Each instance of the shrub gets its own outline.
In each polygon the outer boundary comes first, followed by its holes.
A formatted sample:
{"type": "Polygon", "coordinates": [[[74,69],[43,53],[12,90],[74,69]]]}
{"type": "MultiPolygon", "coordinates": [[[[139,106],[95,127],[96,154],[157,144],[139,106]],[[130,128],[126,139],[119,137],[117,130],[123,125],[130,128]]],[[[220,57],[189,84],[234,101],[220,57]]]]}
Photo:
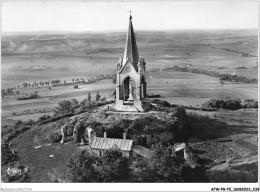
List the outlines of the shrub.
{"type": "Polygon", "coordinates": [[[32,127],[28,126],[22,126],[18,131],[17,129],[18,133],[17,131],[18,135],[20,133],[22,133],[30,129],[32,127]]]}
{"type": "Polygon", "coordinates": [[[37,123],[33,120],[32,119],[28,120],[25,124],[29,126],[32,126],[36,124],[37,123]]]}
{"type": "Polygon", "coordinates": [[[141,133],[141,132],[145,133],[154,132],[161,132],[165,130],[167,130],[168,132],[169,127],[166,121],[156,118],[158,117],[150,116],[143,116],[133,121],[130,126],[129,129],[132,131],[141,133]]]}
{"type": "Polygon", "coordinates": [[[154,99],[150,102],[153,103],[166,107],[170,107],[172,105],[170,103],[164,100],[158,99],[154,99]]]}
{"type": "Polygon", "coordinates": [[[50,118],[50,115],[45,115],[47,114],[40,116],[38,120],[39,121],[43,121],[50,118]]]}
{"type": "Polygon", "coordinates": [[[15,131],[13,130],[15,130],[13,126],[9,126],[5,125],[6,126],[2,126],[1,129],[1,134],[2,138],[6,135],[11,133],[15,131]]]}
{"type": "Polygon", "coordinates": [[[66,166],[67,166],[67,173],[69,178],[74,182],[97,182],[98,180],[98,173],[95,169],[95,165],[97,158],[85,151],[80,151],[80,152],[74,155],[73,158],[71,158],[66,166]]]}
{"type": "Polygon", "coordinates": [[[130,121],[132,120],[123,119],[119,119],[121,120],[113,121],[112,123],[108,129],[106,130],[107,132],[107,136],[111,138],[118,138],[122,139],[122,136],[124,132],[128,130],[132,122],[130,121]]]}
{"type": "Polygon", "coordinates": [[[115,84],[117,80],[115,75],[114,77],[113,75],[112,79],[112,83],[115,84]]]}
{"type": "Polygon", "coordinates": [[[156,144],[152,145],[151,149],[153,152],[153,156],[149,160],[149,166],[155,170],[158,176],[162,181],[167,182],[178,182],[183,181],[183,180],[181,172],[183,168],[184,164],[184,159],[181,158],[175,155],[173,146],[166,146],[161,143],[156,144]]]}
{"type": "Polygon", "coordinates": [[[66,114],[62,114],[51,117],[38,123],[38,125],[40,125],[45,124],[50,122],[54,122],[66,117],[70,117],[74,115],[73,113],[68,113],[66,114]]]}
{"type": "Polygon", "coordinates": [[[99,91],[97,91],[96,96],[96,101],[99,101],[101,97],[101,94],[100,96],[99,91]]]}
{"type": "Polygon", "coordinates": [[[79,103],[77,99],[75,98],[74,97],[71,101],[71,104],[77,106],[79,103]]]}
{"type": "Polygon", "coordinates": [[[91,93],[89,91],[88,95],[88,99],[86,100],[91,101],[91,93]]]}
{"type": "Polygon", "coordinates": [[[59,114],[65,114],[73,111],[72,106],[72,105],[71,101],[67,100],[63,100],[62,102],[61,100],[58,104],[58,108],[57,106],[55,112],[59,114]]]}
{"type": "Polygon", "coordinates": [[[241,100],[239,99],[235,99],[229,98],[231,99],[211,99],[203,104],[202,103],[202,108],[209,108],[224,109],[235,110],[240,109],[242,108],[241,104],[241,100]]]}
{"type": "Polygon", "coordinates": [[[62,137],[60,133],[53,133],[49,135],[48,138],[51,143],[57,143],[61,141],[62,137]]]}
{"type": "Polygon", "coordinates": [[[151,95],[147,95],[147,98],[160,98],[161,96],[162,95],[156,94],[155,95],[153,94],[151,95]]]}
{"type": "Polygon", "coordinates": [[[242,105],[243,108],[251,109],[258,108],[258,101],[252,100],[254,99],[250,100],[252,99],[249,99],[245,100],[245,101],[242,105]]]}
{"type": "Polygon", "coordinates": [[[84,106],[84,107],[88,105],[89,102],[88,99],[84,99],[80,102],[80,106],[84,106]]]}
{"type": "Polygon", "coordinates": [[[17,120],[15,123],[14,128],[17,129],[24,123],[20,120],[17,120]]]}
{"type": "Polygon", "coordinates": [[[7,130],[2,130],[2,137],[5,139],[2,139],[6,141],[4,142],[8,142],[12,139],[18,136],[19,134],[24,132],[30,129],[32,127],[28,125],[26,125],[23,123],[19,124],[21,125],[11,128],[12,127],[5,129],[7,130]]]}
{"type": "Polygon", "coordinates": [[[103,182],[115,182],[127,177],[129,173],[128,163],[128,159],[125,157],[123,157],[123,155],[119,148],[112,148],[105,151],[105,152],[101,157],[101,161],[100,159],[101,164],[100,181],[103,182]]]}
{"type": "Polygon", "coordinates": [[[160,180],[157,175],[155,170],[150,168],[149,165],[149,159],[148,159],[141,157],[137,157],[135,161],[136,163],[134,165],[136,171],[134,172],[133,173],[133,182],[147,182],[151,183],[152,182],[156,182],[160,181],[160,180]]]}
{"type": "Polygon", "coordinates": [[[91,121],[87,122],[88,126],[89,124],[90,126],[94,131],[96,134],[96,136],[101,137],[103,137],[104,128],[103,124],[97,121],[91,121]]]}
{"type": "Polygon", "coordinates": [[[10,150],[9,146],[7,145],[9,144],[2,144],[1,147],[1,164],[2,166],[10,163],[15,161],[16,159],[17,161],[17,153],[14,151],[10,150]]]}
{"type": "Polygon", "coordinates": [[[67,174],[70,179],[74,182],[114,182],[119,181],[129,175],[128,160],[125,156],[124,158],[121,151],[117,148],[107,150],[101,157],[96,157],[92,155],[86,151],[81,151],[73,156],[69,161],[66,166],[67,166],[67,174]]]}

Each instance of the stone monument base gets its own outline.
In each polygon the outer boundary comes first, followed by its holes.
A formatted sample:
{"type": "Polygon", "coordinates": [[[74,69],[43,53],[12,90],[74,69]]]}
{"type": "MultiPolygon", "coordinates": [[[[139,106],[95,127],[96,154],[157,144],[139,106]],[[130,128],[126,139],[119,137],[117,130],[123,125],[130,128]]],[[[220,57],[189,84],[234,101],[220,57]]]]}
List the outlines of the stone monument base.
{"type": "Polygon", "coordinates": [[[125,104],[123,100],[117,100],[114,106],[113,105],[114,110],[119,111],[134,112],[143,112],[144,110],[142,106],[142,102],[140,101],[134,101],[131,103],[126,102],[125,104]]]}

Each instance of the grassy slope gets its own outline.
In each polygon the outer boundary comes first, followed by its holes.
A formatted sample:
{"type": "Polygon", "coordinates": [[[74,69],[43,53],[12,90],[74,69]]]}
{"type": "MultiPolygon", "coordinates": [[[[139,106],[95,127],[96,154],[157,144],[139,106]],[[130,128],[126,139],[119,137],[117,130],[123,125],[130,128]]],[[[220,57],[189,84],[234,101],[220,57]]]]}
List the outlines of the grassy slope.
{"type": "Polygon", "coordinates": [[[198,114],[203,117],[199,119],[192,120],[193,137],[196,139],[193,145],[196,149],[201,150],[202,156],[207,159],[213,159],[217,161],[225,161],[230,158],[232,159],[241,158],[245,158],[259,154],[258,153],[257,149],[258,143],[257,135],[258,133],[258,122],[257,111],[240,110],[235,112],[233,111],[204,112],[188,110],[188,112],[194,114],[198,114]]]}
{"type": "MultiPolygon", "coordinates": [[[[198,113],[204,117],[197,121],[193,121],[192,127],[193,131],[193,137],[190,141],[191,145],[202,159],[202,163],[209,167],[223,163],[230,159],[236,159],[236,161],[252,157],[253,156],[257,156],[257,140],[257,111],[239,111],[237,114],[229,111],[222,111],[220,112],[200,112],[198,113]],[[248,120],[244,122],[241,122],[241,115],[248,120]]],[[[30,176],[33,182],[51,182],[53,177],[58,178],[62,181],[66,181],[66,164],[70,157],[79,149],[77,144],[73,144],[71,141],[65,145],[57,144],[49,145],[49,141],[45,138],[51,133],[58,132],[60,128],[56,127],[56,123],[50,123],[38,126],[22,134],[12,141],[15,148],[19,153],[20,158],[19,163],[21,165],[27,165],[30,169],[30,176]],[[37,149],[33,148],[40,145],[43,147],[37,149]],[[54,155],[54,158],[50,158],[49,155],[54,155]]],[[[3,172],[5,172],[7,167],[3,167],[3,172]]],[[[188,113],[195,112],[193,111],[188,111],[188,113]]],[[[67,121],[64,118],[62,122],[67,121]]]]}

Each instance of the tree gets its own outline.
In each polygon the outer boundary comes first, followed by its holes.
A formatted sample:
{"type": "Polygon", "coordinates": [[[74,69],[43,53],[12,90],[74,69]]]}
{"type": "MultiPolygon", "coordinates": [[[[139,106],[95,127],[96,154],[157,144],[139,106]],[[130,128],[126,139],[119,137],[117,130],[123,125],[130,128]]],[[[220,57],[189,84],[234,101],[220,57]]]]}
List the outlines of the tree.
{"type": "Polygon", "coordinates": [[[71,103],[73,106],[77,106],[79,103],[77,99],[75,98],[74,97],[71,101],[71,103]]]}
{"type": "Polygon", "coordinates": [[[56,81],[56,84],[59,84],[59,86],[61,82],[58,78],[56,81]]]}
{"type": "Polygon", "coordinates": [[[58,84],[57,83],[57,80],[51,80],[51,84],[54,85],[58,84]]]}
{"type": "Polygon", "coordinates": [[[114,89],[112,93],[113,96],[116,96],[116,89],[114,89]]]}
{"type": "Polygon", "coordinates": [[[5,94],[6,94],[5,89],[3,89],[2,88],[1,93],[3,99],[5,94]]]}
{"type": "Polygon", "coordinates": [[[88,96],[88,101],[91,101],[91,93],[89,91],[88,96]]]}
{"type": "Polygon", "coordinates": [[[23,125],[25,124],[20,120],[16,120],[14,126],[15,129],[17,129],[23,125]]]}
{"type": "Polygon", "coordinates": [[[55,112],[59,114],[65,114],[71,112],[72,112],[72,105],[71,101],[67,100],[62,100],[64,101],[60,101],[58,104],[58,107],[56,107],[56,111],[55,112]]]}
{"type": "Polygon", "coordinates": [[[75,80],[73,77],[72,80],[73,84],[75,80]]]}
{"type": "Polygon", "coordinates": [[[175,154],[173,146],[167,146],[163,145],[160,141],[160,143],[156,144],[153,145],[151,149],[153,151],[153,155],[152,156],[149,160],[149,166],[151,166],[156,172],[158,176],[162,181],[167,182],[178,182],[183,181],[182,175],[181,172],[184,166],[184,159],[182,159],[175,154]]]}
{"type": "Polygon", "coordinates": [[[45,84],[41,81],[40,83],[39,81],[40,86],[43,87],[44,85],[45,84]]]}
{"type": "Polygon", "coordinates": [[[112,83],[115,84],[117,80],[115,75],[114,77],[113,75],[112,79],[112,83]]]}
{"type": "Polygon", "coordinates": [[[38,86],[37,85],[37,82],[35,80],[32,85],[34,87],[38,86]]]}
{"type": "Polygon", "coordinates": [[[100,181],[103,182],[114,182],[119,181],[119,180],[128,176],[129,172],[128,164],[128,160],[125,156],[124,158],[123,155],[121,151],[116,147],[112,147],[114,148],[109,149],[106,151],[104,153],[101,157],[101,166],[102,166],[100,174],[100,181]]]}
{"type": "Polygon", "coordinates": [[[73,182],[97,182],[98,180],[98,173],[95,169],[95,164],[97,160],[97,158],[93,156],[86,151],[80,151],[78,154],[74,155],[74,157],[70,159],[67,165],[66,164],[67,168],[68,176],[73,182]]]}
{"type": "Polygon", "coordinates": [[[8,95],[12,93],[12,88],[7,88],[6,92],[7,94],[8,95]]]}
{"type": "Polygon", "coordinates": [[[149,166],[149,159],[147,159],[143,157],[137,157],[135,161],[136,161],[135,165],[134,166],[136,171],[133,174],[134,178],[134,181],[139,182],[150,182],[148,183],[154,182],[158,182],[160,180],[156,174],[156,172],[152,169],[149,166]]]}
{"type": "Polygon", "coordinates": [[[95,157],[86,151],[81,151],[76,154],[71,158],[67,164],[67,172],[70,179],[74,182],[116,182],[129,175],[129,171],[128,164],[128,159],[122,155],[122,152],[117,148],[113,148],[108,150],[100,157],[95,157]]]}
{"type": "Polygon", "coordinates": [[[26,88],[27,88],[28,84],[25,82],[23,82],[23,87],[26,88]]]}
{"type": "Polygon", "coordinates": [[[96,97],[96,101],[99,101],[100,97],[101,99],[101,94],[100,96],[99,91],[97,91],[96,97]]]}
{"type": "Polygon", "coordinates": [[[47,115],[45,114],[41,116],[40,116],[38,120],[39,121],[43,121],[51,117],[49,116],[51,115],[47,115]]]}

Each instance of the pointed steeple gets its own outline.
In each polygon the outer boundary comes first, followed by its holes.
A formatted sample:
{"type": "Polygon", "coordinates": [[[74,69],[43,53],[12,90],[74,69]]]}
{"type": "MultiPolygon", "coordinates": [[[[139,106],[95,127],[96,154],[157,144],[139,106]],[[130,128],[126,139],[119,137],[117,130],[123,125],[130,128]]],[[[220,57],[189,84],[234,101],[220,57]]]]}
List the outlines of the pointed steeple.
{"type": "Polygon", "coordinates": [[[132,17],[130,13],[129,23],[129,27],[126,40],[126,44],[123,58],[123,62],[125,65],[125,62],[129,59],[133,65],[136,70],[137,70],[138,67],[137,66],[139,58],[137,46],[136,42],[135,35],[132,23],[132,17]]]}

